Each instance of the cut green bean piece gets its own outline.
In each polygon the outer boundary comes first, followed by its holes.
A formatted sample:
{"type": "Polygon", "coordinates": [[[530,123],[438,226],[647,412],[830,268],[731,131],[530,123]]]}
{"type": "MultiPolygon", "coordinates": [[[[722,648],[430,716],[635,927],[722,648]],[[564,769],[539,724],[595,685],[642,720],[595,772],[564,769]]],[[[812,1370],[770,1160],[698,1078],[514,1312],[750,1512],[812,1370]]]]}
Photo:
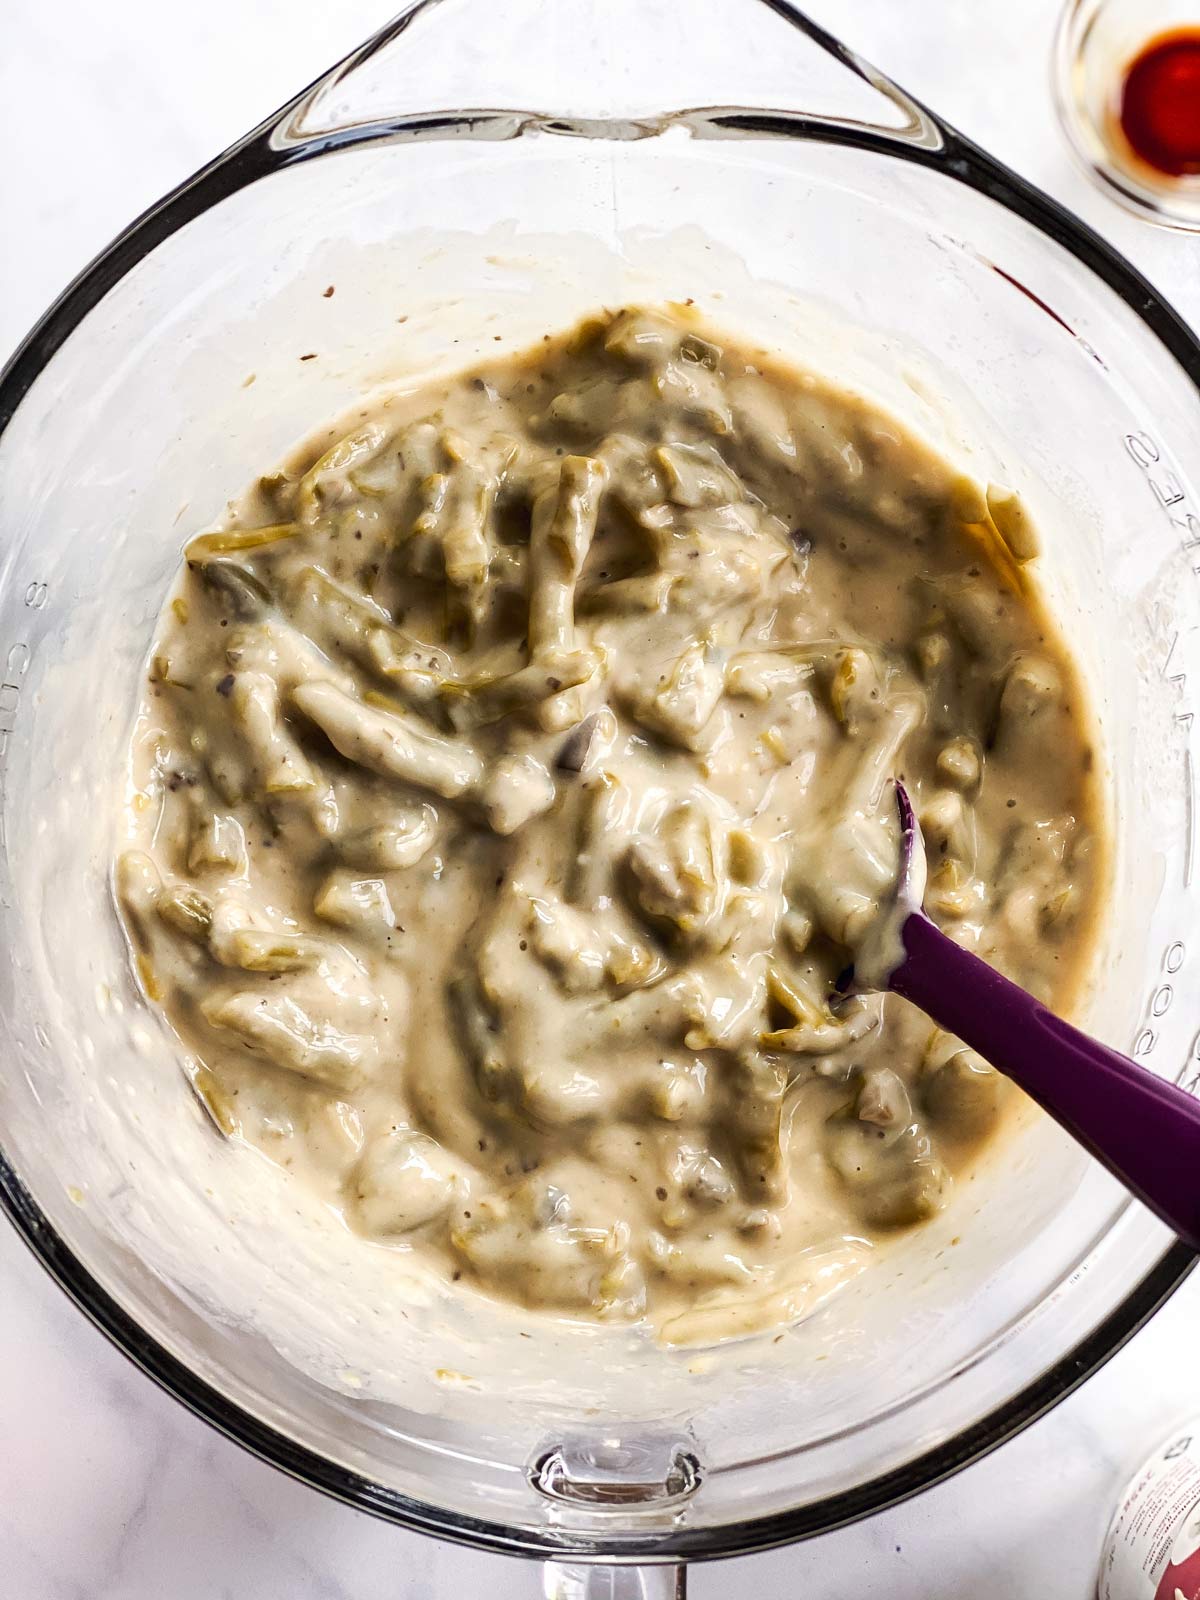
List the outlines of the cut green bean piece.
{"type": "Polygon", "coordinates": [[[265,584],[245,565],[222,557],[206,561],[200,568],[201,581],[222,607],[228,609],[238,620],[249,621],[262,617],[271,604],[270,594],[265,584]]]}
{"type": "Polygon", "coordinates": [[[438,820],[436,811],[432,805],[426,805],[393,821],[368,826],[338,837],[335,846],[339,859],[349,867],[367,870],[389,871],[402,870],[416,865],[427,853],[435,840],[438,820]]]}
{"type": "Polygon", "coordinates": [[[688,508],[729,504],[744,498],[744,491],[740,482],[714,446],[677,444],[659,447],[654,453],[654,458],[664,475],[670,499],[676,504],[688,508]]]}
{"type": "Polygon", "coordinates": [[[202,1108],[222,1135],[228,1138],[238,1135],[242,1128],[236,1114],[232,1097],[222,1090],[212,1072],[204,1066],[199,1066],[188,1075],[188,1080],[202,1108]]]}
{"type": "Polygon", "coordinates": [[[259,780],[268,794],[283,794],[314,789],[315,781],[311,766],[284,727],[280,704],[279,689],[275,680],[264,672],[239,672],[229,697],[233,716],[254,761],[259,780]]]}
{"type": "Polygon", "coordinates": [[[245,836],[241,825],[235,817],[198,808],[193,820],[188,853],[188,869],[193,872],[212,870],[240,873],[245,870],[248,860],[245,836]]]}
{"type": "Polygon", "coordinates": [[[635,714],[644,725],[685,749],[698,750],[704,746],[706,729],[724,694],[726,663],[724,651],[710,638],[702,638],[689,645],[674,663],[666,680],[652,695],[644,696],[636,690],[628,697],[635,714]]]}
{"type": "Polygon", "coordinates": [[[352,1090],[361,1082],[369,1053],[369,1040],[345,1032],[328,1020],[318,1020],[287,994],[277,993],[264,996],[248,991],[205,1000],[200,1007],[210,1025],[238,1036],[249,1050],[266,1056],[275,1066],[339,1090],[352,1090]]]}
{"type": "Polygon", "coordinates": [[[587,614],[600,612],[660,614],[666,610],[673,590],[680,581],[680,574],[657,571],[599,583],[589,588],[580,596],[579,609],[587,614]]]}
{"type": "Polygon", "coordinates": [[[291,698],[299,711],[324,732],[337,751],[347,759],[376,773],[432,791],[444,798],[457,798],[478,785],[485,767],[478,753],[464,742],[440,738],[412,719],[367,706],[331,683],[314,682],[297,686],[291,698]]]}
{"type": "Polygon", "coordinates": [[[330,949],[321,941],[307,936],[283,934],[242,927],[226,934],[220,944],[222,963],[252,972],[287,973],[315,970],[327,957],[330,949]]]}
{"type": "Polygon", "coordinates": [[[530,546],[531,580],[529,619],[529,647],[535,661],[550,652],[561,653],[574,649],[574,602],[576,585],[594,535],[608,469],[597,459],[579,456],[563,457],[557,485],[538,496],[534,504],[530,546]]]}
{"type": "Polygon", "coordinates": [[[340,440],[316,462],[300,481],[297,498],[300,522],[310,525],[316,520],[327,503],[345,489],[350,469],[360,466],[373,456],[387,437],[386,432],[379,424],[372,423],[340,440]]]}
{"type": "Polygon", "coordinates": [[[490,723],[510,713],[534,706],[563,691],[588,682],[595,674],[600,662],[599,654],[590,650],[573,650],[555,653],[510,673],[472,680],[447,679],[439,685],[440,696],[452,725],[464,730],[490,723]]]}
{"type": "Polygon", "coordinates": [[[194,942],[206,945],[212,925],[213,907],[209,897],[185,884],[165,889],[158,897],[156,909],[164,921],[175,930],[194,942]]]}
{"type": "Polygon", "coordinates": [[[220,530],[195,537],[185,548],[185,560],[195,563],[205,563],[214,557],[267,547],[298,536],[303,531],[297,523],[289,522],[248,529],[220,530]]]}
{"type": "Polygon", "coordinates": [[[363,878],[350,873],[336,871],[331,873],[318,890],[313,907],[315,914],[324,921],[338,927],[390,935],[396,927],[396,919],[385,884],[380,878],[363,878]]]}

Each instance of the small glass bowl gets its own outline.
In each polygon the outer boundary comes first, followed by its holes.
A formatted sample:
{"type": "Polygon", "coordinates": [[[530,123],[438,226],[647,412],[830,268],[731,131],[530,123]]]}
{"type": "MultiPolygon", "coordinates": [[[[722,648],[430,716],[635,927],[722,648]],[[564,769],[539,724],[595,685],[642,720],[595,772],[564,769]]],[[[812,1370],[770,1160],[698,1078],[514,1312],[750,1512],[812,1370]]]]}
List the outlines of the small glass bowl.
{"type": "Polygon", "coordinates": [[[1163,34],[1189,25],[1200,29],[1200,0],[1068,0],[1061,14],[1054,45],[1053,86],[1057,112],[1074,155],[1095,185],[1136,214],[1159,225],[1186,231],[1200,231],[1200,176],[1171,176],[1157,171],[1135,154],[1119,122],[1120,93],[1127,68],[1145,44],[1163,34]]]}

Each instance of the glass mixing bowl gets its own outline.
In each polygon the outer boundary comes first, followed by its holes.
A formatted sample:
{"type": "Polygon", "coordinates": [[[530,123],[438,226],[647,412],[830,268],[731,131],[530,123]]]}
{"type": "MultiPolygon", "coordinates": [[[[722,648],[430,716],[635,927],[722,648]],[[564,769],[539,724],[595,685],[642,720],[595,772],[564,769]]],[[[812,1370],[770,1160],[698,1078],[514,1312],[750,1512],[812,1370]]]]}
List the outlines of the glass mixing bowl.
{"type": "Polygon", "coordinates": [[[519,346],[601,304],[688,297],[721,322],[869,392],[975,471],[1026,491],[1046,532],[1045,578],[1089,672],[1103,728],[1117,848],[1111,939],[1087,1021],[1101,1036],[1189,1085],[1200,1070],[1200,966],[1192,693],[1200,678],[1200,506],[1184,470],[1200,448],[1200,347],[1169,305],[1101,240],[779,0],[697,9],[637,0],[423,0],[130,228],[54,305],[4,373],[0,395],[0,1184],[11,1219],[67,1292],[130,1356],[185,1404],[268,1461],[359,1507],[412,1527],[499,1551],[632,1565],[716,1556],[796,1539],[877,1510],[959,1468],[1052,1405],[1116,1349],[1182,1280],[1192,1257],[1041,1117],[1003,1145],[937,1218],[805,1323],[708,1352],[659,1350],[633,1331],[533,1322],[474,1297],[439,1297],[409,1282],[401,1252],[367,1247],[325,1220],[304,1226],[304,1198],[264,1159],[213,1134],[176,1067],[169,1038],[132,983],[107,879],[132,709],[155,615],[185,539],[298,437],[379,381],[519,346]]]}

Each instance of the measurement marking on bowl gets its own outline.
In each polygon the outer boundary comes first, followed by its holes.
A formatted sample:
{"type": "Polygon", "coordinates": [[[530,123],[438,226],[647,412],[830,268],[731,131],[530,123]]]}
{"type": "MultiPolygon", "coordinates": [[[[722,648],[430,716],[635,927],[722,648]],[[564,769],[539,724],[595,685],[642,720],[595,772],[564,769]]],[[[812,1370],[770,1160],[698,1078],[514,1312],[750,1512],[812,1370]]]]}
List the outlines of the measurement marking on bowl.
{"type": "Polygon", "coordinates": [[[22,679],[28,667],[32,652],[26,643],[19,641],[9,647],[3,662],[3,679],[0,683],[0,767],[6,754],[9,737],[14,730],[22,692],[22,679]]]}
{"type": "MultiPolygon", "coordinates": [[[[18,640],[9,646],[0,669],[2,676],[0,683],[0,777],[3,776],[10,737],[15,729],[22,691],[22,682],[32,658],[32,648],[25,640],[18,640]]],[[[27,585],[23,598],[24,607],[34,610],[42,610],[48,602],[49,584],[35,579],[27,585]]]]}
{"type": "MultiPolygon", "coordinates": [[[[1168,981],[1161,981],[1155,986],[1147,1006],[1149,1017],[1155,1021],[1163,1019],[1170,1010],[1176,997],[1175,986],[1168,981]]],[[[1187,958],[1186,945],[1180,940],[1174,939],[1166,946],[1160,962],[1161,972],[1169,978],[1179,973],[1187,958]]],[[[1142,1028],[1135,1041],[1131,1052],[1134,1057],[1147,1057],[1154,1051],[1160,1037],[1156,1028],[1148,1024],[1142,1028]]],[[[1177,1079],[1182,1083],[1188,1070],[1186,1064],[1177,1075],[1177,1079]]],[[[1194,1055],[1200,1040],[1199,1034],[1189,1054],[1194,1055]]]]}
{"type": "MultiPolygon", "coordinates": [[[[1125,439],[1126,448],[1147,477],[1147,481],[1160,505],[1169,510],[1184,506],[1188,498],[1188,492],[1175,472],[1169,468],[1163,459],[1161,449],[1147,432],[1126,434],[1125,439]],[[1154,476],[1155,469],[1161,469],[1162,476],[1154,476]]],[[[1180,542],[1186,552],[1200,547],[1200,517],[1192,510],[1180,510],[1172,519],[1173,524],[1191,536],[1186,540],[1180,542]]]]}
{"type": "Polygon", "coordinates": [[[1200,1033],[1199,1031],[1191,1043],[1188,1062],[1179,1078],[1180,1085],[1189,1093],[1195,1095],[1200,1091],[1200,1033]]]}
{"type": "Polygon", "coordinates": [[[1185,888],[1190,888],[1195,851],[1195,797],[1194,768],[1190,745],[1184,752],[1185,800],[1186,822],[1186,848],[1183,879],[1185,888]]]}
{"type": "MultiPolygon", "coordinates": [[[[1195,772],[1190,744],[1185,744],[1183,752],[1184,775],[1185,845],[1183,880],[1185,889],[1191,885],[1195,855],[1196,833],[1195,772]]],[[[1171,667],[1181,634],[1177,629],[1173,634],[1161,670],[1163,678],[1178,689],[1181,697],[1186,693],[1187,676],[1183,670],[1172,672],[1171,667]]],[[[1189,709],[1173,714],[1173,723],[1186,730],[1190,730],[1194,717],[1189,709]]]]}
{"type": "MultiPolygon", "coordinates": [[[[1200,576],[1200,565],[1194,555],[1200,548],[1200,515],[1190,507],[1188,492],[1178,474],[1165,463],[1162,450],[1150,434],[1140,431],[1124,435],[1125,448],[1142,473],[1159,506],[1167,512],[1171,524],[1180,534],[1180,548],[1189,558],[1193,575],[1200,576]]],[[[1184,888],[1190,888],[1193,876],[1196,842],[1195,771],[1190,743],[1183,750],[1186,839],[1183,878],[1184,888]]],[[[1165,680],[1178,688],[1181,699],[1188,689],[1185,670],[1172,671],[1173,658],[1180,639],[1180,631],[1173,633],[1161,671],[1165,680]]],[[[1188,734],[1194,718],[1193,711],[1185,708],[1174,713],[1172,721],[1188,734]]]]}

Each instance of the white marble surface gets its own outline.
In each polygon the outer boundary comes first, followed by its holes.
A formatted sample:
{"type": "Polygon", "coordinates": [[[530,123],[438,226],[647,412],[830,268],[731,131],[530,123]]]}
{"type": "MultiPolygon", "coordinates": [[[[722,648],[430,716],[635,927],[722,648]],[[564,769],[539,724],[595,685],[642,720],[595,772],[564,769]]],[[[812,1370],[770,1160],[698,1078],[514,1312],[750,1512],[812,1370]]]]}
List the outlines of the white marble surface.
{"type": "MultiPolygon", "coordinates": [[[[487,1593],[495,1600],[537,1593],[534,1570],[404,1534],[333,1504],[258,1463],[190,1417],[136,1372],[66,1303],[8,1228],[0,1231],[0,1595],[19,1600],[427,1600],[487,1593]]],[[[0,356],[114,231],[386,17],[389,0],[211,0],[190,8],[152,1],[2,0],[0,17],[0,356]]],[[[1200,1273],[1109,1367],[1041,1423],[970,1471],[894,1512],[798,1548],[697,1570],[692,1594],[843,1600],[852,1595],[885,1594],[892,1600],[1087,1600],[1104,1525],[1122,1479],[1178,1416],[1200,1410],[1200,1373],[1193,1336],[1200,1316],[1200,1273]]],[[[1052,120],[1046,75],[1055,0],[1010,0],[992,7],[949,0],[813,0],[813,12],[970,133],[1079,210],[1127,251],[1194,320],[1200,320],[1200,241],[1147,229],[1092,192],[1075,173],[1052,120]]]]}

